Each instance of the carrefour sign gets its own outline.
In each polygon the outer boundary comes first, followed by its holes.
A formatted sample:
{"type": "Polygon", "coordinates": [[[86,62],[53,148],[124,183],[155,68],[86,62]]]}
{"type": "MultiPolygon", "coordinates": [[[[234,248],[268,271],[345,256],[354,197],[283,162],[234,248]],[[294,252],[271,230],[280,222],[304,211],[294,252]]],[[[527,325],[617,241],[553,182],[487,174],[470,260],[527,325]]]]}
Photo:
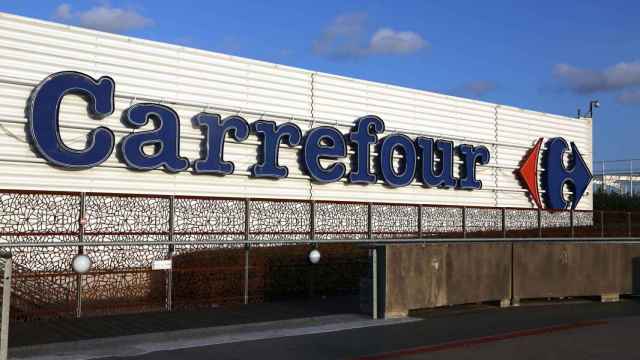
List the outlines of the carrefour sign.
{"type": "MultiPolygon", "coordinates": [[[[288,167],[279,164],[279,146],[301,146],[301,168],[314,182],[331,183],[346,178],[349,183],[373,184],[379,179],[392,188],[407,186],[415,180],[427,187],[473,190],[482,188],[482,182],[476,178],[476,167],[489,164],[490,152],[486,147],[461,144],[456,146],[450,141],[425,137],[410,138],[402,134],[392,134],[378,138],[385,130],[384,120],[374,115],[368,115],[357,119],[349,133],[345,135],[335,128],[327,126],[316,127],[303,134],[299,126],[289,122],[278,124],[272,121],[259,120],[249,124],[242,116],[231,116],[224,118],[217,114],[203,112],[195,116],[195,121],[205,135],[201,159],[188,159],[180,155],[180,118],[170,106],[154,103],[140,103],[130,106],[122,116],[123,122],[134,130],[153,122],[154,130],[131,132],[117,144],[112,130],[103,126],[97,127],[89,133],[86,148],[79,150],[66,146],[59,135],[59,108],[64,96],[70,94],[82,95],[87,101],[90,115],[98,120],[114,113],[115,82],[112,78],[104,76],[96,80],[86,74],[70,71],[51,74],[37,86],[30,100],[29,130],[36,149],[40,155],[53,165],[71,169],[85,169],[97,166],[107,160],[118,145],[125,164],[131,169],[142,170],[162,169],[174,173],[191,169],[196,174],[228,175],[234,172],[234,163],[224,160],[225,139],[230,138],[237,142],[245,141],[251,132],[260,138],[257,163],[250,168],[252,177],[277,179],[288,177],[288,167]],[[454,177],[454,158],[457,154],[461,162],[459,177],[454,177]],[[346,158],[349,148],[354,149],[349,171],[342,160],[346,158]],[[371,155],[372,144],[378,153],[372,172],[371,155]],[[142,149],[151,145],[154,150],[150,155],[142,149]],[[394,157],[401,159],[399,166],[394,161],[394,157]]],[[[573,177],[569,174],[562,179],[561,189],[566,181],[571,186],[573,177]]]]}
{"type": "Polygon", "coordinates": [[[534,146],[525,157],[517,173],[528,191],[530,197],[539,208],[543,208],[543,199],[549,209],[565,209],[570,205],[564,195],[564,187],[568,186],[572,193],[571,209],[575,209],[578,203],[588,188],[593,176],[578,149],[577,145],[571,141],[571,155],[569,159],[570,167],[565,167],[564,156],[569,146],[566,140],[562,138],[552,138],[546,144],[546,150],[542,150],[543,138],[539,138],[534,146]],[[541,172],[544,194],[541,195],[538,185],[541,172]],[[539,158],[542,152],[542,172],[539,168],[539,158]]]}

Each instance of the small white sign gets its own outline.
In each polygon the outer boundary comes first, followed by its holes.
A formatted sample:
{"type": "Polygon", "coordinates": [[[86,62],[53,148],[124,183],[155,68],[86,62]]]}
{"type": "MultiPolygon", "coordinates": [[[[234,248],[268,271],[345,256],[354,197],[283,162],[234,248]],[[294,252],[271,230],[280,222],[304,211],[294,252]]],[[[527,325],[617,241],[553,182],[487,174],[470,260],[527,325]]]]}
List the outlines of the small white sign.
{"type": "Polygon", "coordinates": [[[152,270],[168,270],[172,269],[172,260],[154,260],[152,263],[152,270]]]}

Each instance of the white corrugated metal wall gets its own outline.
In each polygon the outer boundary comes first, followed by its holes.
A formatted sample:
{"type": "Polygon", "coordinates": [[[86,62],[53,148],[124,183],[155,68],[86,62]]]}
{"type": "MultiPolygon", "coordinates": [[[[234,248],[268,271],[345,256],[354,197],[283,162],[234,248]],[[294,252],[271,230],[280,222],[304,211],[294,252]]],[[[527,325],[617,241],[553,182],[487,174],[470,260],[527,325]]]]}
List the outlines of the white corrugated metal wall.
{"type": "MultiPolygon", "coordinates": [[[[178,46],[131,38],[0,13],[0,164],[0,189],[58,190],[307,199],[359,200],[366,201],[520,207],[534,207],[515,177],[514,170],[537,138],[561,136],[576,143],[590,167],[592,148],[591,122],[488,103],[320,73],[178,46]],[[280,163],[289,167],[290,173],[288,179],[270,180],[248,178],[248,167],[256,162],[257,139],[253,136],[241,144],[229,142],[225,145],[225,159],[235,162],[236,172],[229,176],[195,175],[189,172],[170,174],[160,170],[142,172],[130,171],[114,156],[97,168],[79,171],[62,170],[49,165],[33,151],[26,139],[26,104],[32,88],[48,75],[62,70],[77,70],[97,78],[108,74],[116,80],[116,110],[114,115],[100,121],[91,120],[86,113],[86,104],[78,97],[66,96],[61,109],[61,132],[63,140],[71,147],[84,148],[87,131],[99,125],[109,126],[119,139],[131,131],[120,123],[121,112],[134,103],[144,101],[159,102],[173,107],[181,117],[181,154],[194,161],[199,155],[201,131],[192,125],[191,118],[202,110],[223,115],[240,114],[250,122],[262,118],[278,122],[293,121],[304,131],[319,125],[333,125],[346,133],[358,117],[372,113],[383,118],[387,126],[387,133],[401,132],[413,137],[420,135],[448,139],[457,143],[483,144],[490,149],[492,157],[490,164],[478,167],[478,178],[483,181],[483,190],[472,191],[427,189],[417,183],[394,190],[383,185],[351,185],[341,182],[323,185],[311,183],[297,165],[298,149],[281,148],[280,163]]],[[[589,190],[580,203],[579,209],[592,209],[592,196],[589,190]]]]}

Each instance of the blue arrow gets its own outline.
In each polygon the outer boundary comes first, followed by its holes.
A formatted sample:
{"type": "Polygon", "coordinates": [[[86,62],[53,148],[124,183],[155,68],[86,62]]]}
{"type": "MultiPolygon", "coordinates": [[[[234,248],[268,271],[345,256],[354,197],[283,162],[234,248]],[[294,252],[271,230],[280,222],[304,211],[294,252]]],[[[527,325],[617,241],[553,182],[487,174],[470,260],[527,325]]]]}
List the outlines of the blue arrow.
{"type": "Polygon", "coordinates": [[[574,142],[571,142],[572,152],[572,161],[573,165],[570,169],[566,169],[563,163],[563,153],[568,149],[568,145],[565,139],[561,138],[553,138],[548,143],[547,148],[547,152],[544,164],[545,171],[543,185],[545,188],[545,197],[548,207],[552,209],[566,209],[568,205],[563,195],[563,188],[566,183],[573,189],[572,209],[575,209],[577,205],[587,188],[593,176],[574,142]]]}

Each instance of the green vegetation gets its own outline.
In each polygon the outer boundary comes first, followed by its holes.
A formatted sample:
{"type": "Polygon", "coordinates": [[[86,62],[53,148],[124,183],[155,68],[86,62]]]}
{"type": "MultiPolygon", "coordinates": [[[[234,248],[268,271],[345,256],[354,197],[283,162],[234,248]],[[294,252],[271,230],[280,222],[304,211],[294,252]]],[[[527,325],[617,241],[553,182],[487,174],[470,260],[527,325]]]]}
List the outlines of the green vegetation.
{"type": "Polygon", "coordinates": [[[634,211],[640,210],[640,195],[636,194],[632,196],[629,194],[624,194],[609,192],[596,191],[594,194],[594,210],[611,210],[634,211]]]}

